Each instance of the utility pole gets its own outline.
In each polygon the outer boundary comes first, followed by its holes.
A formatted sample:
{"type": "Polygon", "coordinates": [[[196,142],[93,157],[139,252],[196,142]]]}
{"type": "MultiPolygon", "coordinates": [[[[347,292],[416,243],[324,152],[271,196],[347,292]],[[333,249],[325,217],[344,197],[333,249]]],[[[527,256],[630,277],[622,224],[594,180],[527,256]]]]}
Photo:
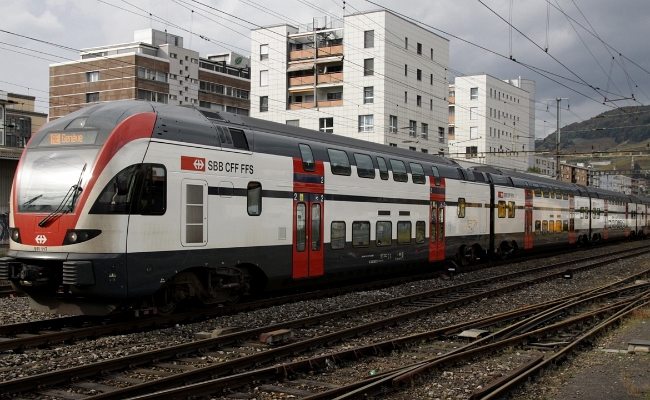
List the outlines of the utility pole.
{"type": "MultiPolygon", "coordinates": [[[[555,99],[557,106],[557,118],[556,141],[556,180],[561,180],[560,155],[561,122],[561,109],[560,105],[562,100],[570,100],[567,98],[557,98],[555,99]]],[[[554,99],[547,99],[547,111],[548,109],[548,103],[554,99]]]]}

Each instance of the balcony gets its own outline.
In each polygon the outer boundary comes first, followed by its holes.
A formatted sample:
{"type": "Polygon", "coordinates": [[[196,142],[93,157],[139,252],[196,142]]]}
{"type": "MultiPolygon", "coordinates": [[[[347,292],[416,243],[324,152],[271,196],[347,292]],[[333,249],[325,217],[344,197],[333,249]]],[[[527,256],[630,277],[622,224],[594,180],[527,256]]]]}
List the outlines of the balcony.
{"type": "Polygon", "coordinates": [[[289,58],[291,60],[296,60],[310,58],[314,58],[315,53],[315,49],[314,48],[311,48],[303,50],[298,50],[290,51],[289,58]]]}
{"type": "Polygon", "coordinates": [[[449,103],[451,104],[455,104],[455,97],[449,97],[448,100],[449,103]]]}
{"type": "Polygon", "coordinates": [[[343,45],[334,45],[332,46],[322,47],[318,49],[318,56],[321,57],[327,57],[335,55],[342,55],[343,53],[343,45]]]}
{"type": "Polygon", "coordinates": [[[318,101],[318,107],[330,107],[341,106],[343,105],[343,101],[342,99],[340,100],[329,100],[318,101]]]}
{"type": "Polygon", "coordinates": [[[320,84],[335,83],[342,83],[343,81],[343,72],[334,72],[336,73],[319,74],[318,77],[318,83],[320,84]]]}
{"type": "Polygon", "coordinates": [[[311,76],[307,76],[293,77],[289,78],[289,87],[296,86],[309,85],[313,85],[314,83],[314,77],[312,74],[311,76]]]}
{"type": "Polygon", "coordinates": [[[448,124],[455,124],[455,116],[449,116],[448,119],[448,124]]]}
{"type": "Polygon", "coordinates": [[[314,107],[314,103],[312,102],[304,102],[300,103],[293,103],[289,105],[289,110],[296,110],[301,109],[312,108],[314,107]]]}

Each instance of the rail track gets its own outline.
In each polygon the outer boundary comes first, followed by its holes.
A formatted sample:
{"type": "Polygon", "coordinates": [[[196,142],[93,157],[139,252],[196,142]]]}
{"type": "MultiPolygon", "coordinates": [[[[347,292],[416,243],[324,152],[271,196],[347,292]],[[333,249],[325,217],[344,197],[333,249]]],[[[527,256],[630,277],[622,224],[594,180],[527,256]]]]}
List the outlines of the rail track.
{"type": "MultiPolygon", "coordinates": [[[[410,276],[394,277],[381,280],[288,295],[271,297],[229,306],[187,311],[168,316],[150,316],[143,318],[134,317],[129,314],[117,314],[104,317],[82,316],[70,316],[20,323],[0,325],[0,352],[7,351],[21,352],[28,348],[50,346],[54,344],[96,338],[103,336],[123,334],[194,322],[236,313],[314,299],[331,297],[353,292],[377,289],[414,281],[434,278],[445,272],[435,271],[410,276]]],[[[464,268],[462,272],[468,272],[483,268],[499,266],[514,261],[519,262],[542,258],[538,255],[510,260],[506,260],[464,268]]],[[[560,252],[546,255],[544,257],[553,257],[570,252],[560,252]]],[[[590,256],[582,259],[587,260],[598,258],[600,256],[590,256]]],[[[629,250],[621,250],[610,254],[622,254],[629,250]]],[[[573,261],[567,261],[563,265],[570,265],[573,261]]]]}
{"type": "MultiPolygon", "coordinates": [[[[206,380],[211,383],[193,395],[210,390],[204,394],[217,393],[260,380],[277,379],[304,368],[315,368],[346,357],[359,357],[364,354],[395,349],[402,345],[426,337],[419,335],[353,349],[346,352],[326,355],[218,379],[214,378],[257,365],[309,351],[314,348],[372,332],[415,318],[430,314],[560,277],[565,274],[567,265],[571,265],[574,273],[628,257],[632,257],[650,251],[644,250],[618,252],[607,258],[596,256],[600,260],[581,266],[573,266],[577,261],[570,261],[493,277],[486,279],[343,310],[198,341],[78,367],[69,368],[0,383],[0,392],[8,394],[29,391],[37,394],[63,397],[72,391],[77,398],[92,396],[98,399],[131,397],[164,390],[175,391],[177,387],[206,380]],[[296,342],[277,347],[251,346],[249,341],[263,334],[284,329],[296,329],[341,320],[346,316],[386,309],[394,310],[390,316],[381,319],[377,313],[371,317],[372,321],[347,327],[338,326],[325,334],[326,329],[321,329],[318,335],[312,335],[296,342]],[[248,348],[232,351],[233,357],[224,357],[226,346],[243,341],[248,348]],[[43,388],[62,384],[66,386],[65,390],[43,388]],[[89,381],[69,383],[70,381],[100,376],[89,381]],[[205,362],[206,357],[220,360],[215,363],[205,362]],[[131,385],[122,388],[118,383],[131,385]],[[194,353],[197,357],[185,357],[194,353]]],[[[518,318],[555,305],[557,301],[515,312],[513,318],[518,318]]],[[[169,398],[183,395],[172,392],[165,392],[157,398],[169,398]]],[[[453,331],[454,327],[446,327],[438,331],[446,335],[453,331]]],[[[382,374],[372,378],[379,380],[386,378],[382,374]]],[[[505,317],[492,317],[498,321],[505,317]]]]}

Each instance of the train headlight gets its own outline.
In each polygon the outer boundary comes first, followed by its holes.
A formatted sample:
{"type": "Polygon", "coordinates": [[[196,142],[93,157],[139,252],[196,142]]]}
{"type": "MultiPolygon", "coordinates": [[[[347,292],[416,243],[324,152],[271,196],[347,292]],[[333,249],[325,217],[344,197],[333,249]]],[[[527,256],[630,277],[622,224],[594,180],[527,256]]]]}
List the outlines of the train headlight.
{"type": "Polygon", "coordinates": [[[21,240],[20,233],[18,228],[10,228],[10,236],[13,241],[17,243],[21,243],[21,240]]]}
{"type": "Polygon", "coordinates": [[[63,245],[68,245],[80,243],[84,242],[93,238],[97,236],[101,233],[101,230],[68,230],[65,237],[63,245]]]}

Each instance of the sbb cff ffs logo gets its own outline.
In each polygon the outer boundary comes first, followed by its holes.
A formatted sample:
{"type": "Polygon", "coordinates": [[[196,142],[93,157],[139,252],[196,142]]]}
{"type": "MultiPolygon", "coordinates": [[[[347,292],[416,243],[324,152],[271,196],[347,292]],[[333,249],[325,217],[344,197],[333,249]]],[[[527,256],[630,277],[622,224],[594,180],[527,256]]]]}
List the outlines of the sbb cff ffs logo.
{"type": "Polygon", "coordinates": [[[181,169],[183,170],[200,171],[205,172],[205,158],[191,157],[185,156],[181,156],[181,169]]]}

